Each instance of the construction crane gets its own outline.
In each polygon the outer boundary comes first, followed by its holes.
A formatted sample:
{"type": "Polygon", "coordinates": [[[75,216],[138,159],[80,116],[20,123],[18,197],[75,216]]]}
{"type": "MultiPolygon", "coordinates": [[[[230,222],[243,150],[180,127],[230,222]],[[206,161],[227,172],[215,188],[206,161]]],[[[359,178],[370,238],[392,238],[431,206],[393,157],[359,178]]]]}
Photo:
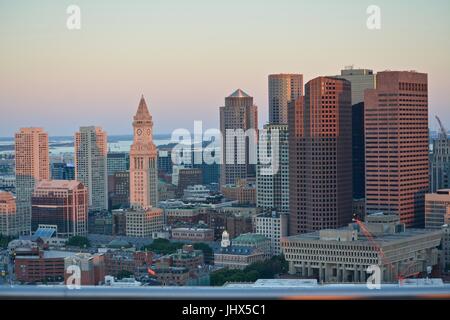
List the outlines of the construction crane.
{"type": "MultiPolygon", "coordinates": [[[[394,274],[397,279],[402,283],[404,279],[412,276],[416,276],[420,274],[421,273],[416,272],[407,274],[401,274],[396,271],[393,264],[386,256],[381,247],[375,240],[372,234],[371,233],[361,221],[355,216],[352,220],[358,225],[360,229],[371,244],[379,253],[381,258],[382,263],[385,263],[391,270],[394,274]]],[[[410,265],[411,264],[408,264],[408,268],[405,269],[409,269],[410,265]]]]}
{"type": "Polygon", "coordinates": [[[439,117],[436,115],[435,117],[439,125],[441,134],[443,138],[447,139],[448,137],[447,131],[443,125],[439,117]]]}

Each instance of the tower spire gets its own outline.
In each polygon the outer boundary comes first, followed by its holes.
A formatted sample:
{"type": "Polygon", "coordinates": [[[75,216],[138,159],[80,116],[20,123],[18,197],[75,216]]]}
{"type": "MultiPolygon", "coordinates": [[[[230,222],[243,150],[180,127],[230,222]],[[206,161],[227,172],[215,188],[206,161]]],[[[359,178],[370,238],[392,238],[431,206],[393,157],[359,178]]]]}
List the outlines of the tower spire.
{"type": "Polygon", "coordinates": [[[147,119],[151,119],[151,116],[148,110],[148,108],[143,94],[142,93],[140,100],[136,114],[134,118],[137,119],[145,120],[147,119]]]}

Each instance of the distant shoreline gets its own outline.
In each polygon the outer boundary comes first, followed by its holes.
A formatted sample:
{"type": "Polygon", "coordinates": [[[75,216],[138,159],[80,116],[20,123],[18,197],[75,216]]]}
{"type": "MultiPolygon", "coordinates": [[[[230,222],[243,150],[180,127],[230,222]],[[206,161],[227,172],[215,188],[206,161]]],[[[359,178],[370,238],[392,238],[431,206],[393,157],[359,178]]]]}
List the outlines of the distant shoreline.
{"type": "MultiPolygon", "coordinates": [[[[74,147],[74,141],[73,143],[74,137],[72,136],[49,136],[49,148],[52,149],[60,147],[74,147]]],[[[3,142],[5,144],[0,144],[0,152],[5,152],[14,151],[14,137],[0,137],[0,142],[3,142]]],[[[133,135],[114,135],[108,136],[108,143],[117,143],[121,141],[133,141],[133,135]]],[[[171,140],[171,134],[155,134],[153,137],[154,140],[171,140]]]]}

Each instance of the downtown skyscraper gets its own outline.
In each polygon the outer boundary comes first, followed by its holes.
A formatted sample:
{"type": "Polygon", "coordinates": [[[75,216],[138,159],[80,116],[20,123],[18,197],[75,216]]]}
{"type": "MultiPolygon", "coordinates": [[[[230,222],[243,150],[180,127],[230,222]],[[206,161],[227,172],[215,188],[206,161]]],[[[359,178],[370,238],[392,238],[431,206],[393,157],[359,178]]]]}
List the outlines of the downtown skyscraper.
{"type": "Polygon", "coordinates": [[[376,89],[365,91],[365,144],[366,174],[366,213],[381,211],[387,214],[396,214],[407,227],[422,227],[424,223],[424,208],[425,194],[428,190],[429,184],[428,93],[428,85],[427,74],[407,71],[386,71],[377,73],[377,82],[376,89]]]}
{"type": "Polygon", "coordinates": [[[131,206],[145,208],[156,207],[158,203],[158,177],[157,154],[157,150],[153,140],[153,123],[151,114],[150,114],[144,97],[142,96],[139,103],[137,111],[133,119],[134,136],[133,143],[130,150],[130,202],[131,206]]]}
{"type": "Polygon", "coordinates": [[[257,207],[269,210],[273,210],[281,214],[289,214],[289,153],[288,124],[266,124],[263,132],[266,136],[266,141],[267,149],[264,156],[261,155],[262,142],[261,139],[258,148],[258,159],[263,158],[267,156],[271,159],[270,164],[263,164],[259,159],[256,170],[256,198],[257,207]],[[265,172],[267,170],[270,172],[265,172]]]}
{"type": "Polygon", "coordinates": [[[238,89],[229,96],[225,98],[225,106],[220,107],[220,129],[223,136],[222,147],[222,160],[220,182],[221,186],[237,183],[239,179],[245,179],[249,177],[255,177],[257,131],[258,125],[257,106],[253,104],[253,98],[240,89],[238,89]],[[255,162],[251,163],[252,156],[255,162]]]}
{"type": "Polygon", "coordinates": [[[353,174],[353,198],[357,201],[362,201],[365,197],[365,149],[364,145],[365,141],[364,136],[364,94],[366,89],[375,89],[376,85],[376,75],[371,69],[355,69],[352,67],[348,67],[341,71],[341,75],[335,77],[338,78],[348,80],[351,84],[352,116],[352,152],[353,174]]]}
{"type": "Polygon", "coordinates": [[[436,117],[440,127],[439,133],[437,138],[433,139],[433,149],[430,155],[430,192],[433,193],[437,192],[440,189],[450,189],[450,139],[447,131],[443,125],[438,117],[436,117]]]}
{"type": "Polygon", "coordinates": [[[341,227],[352,221],[352,137],[351,122],[352,118],[351,97],[351,86],[349,81],[326,77],[318,77],[307,83],[305,87],[305,95],[289,105],[289,169],[290,201],[289,234],[293,235],[325,229],[341,227]]]}
{"type": "Polygon", "coordinates": [[[274,124],[288,124],[288,106],[289,102],[294,101],[299,97],[303,95],[303,74],[272,74],[268,76],[269,108],[269,123],[274,124]]]}
{"type": "Polygon", "coordinates": [[[29,234],[31,231],[31,199],[34,188],[38,182],[45,179],[49,179],[50,174],[49,165],[49,157],[48,134],[41,128],[22,128],[15,135],[15,153],[16,175],[16,193],[17,211],[14,228],[18,234],[29,234]]]}
{"type": "Polygon", "coordinates": [[[75,173],[76,179],[88,188],[89,211],[100,211],[108,209],[107,169],[107,134],[100,127],[88,126],[86,127],[80,127],[80,131],[75,133],[75,173]]]}

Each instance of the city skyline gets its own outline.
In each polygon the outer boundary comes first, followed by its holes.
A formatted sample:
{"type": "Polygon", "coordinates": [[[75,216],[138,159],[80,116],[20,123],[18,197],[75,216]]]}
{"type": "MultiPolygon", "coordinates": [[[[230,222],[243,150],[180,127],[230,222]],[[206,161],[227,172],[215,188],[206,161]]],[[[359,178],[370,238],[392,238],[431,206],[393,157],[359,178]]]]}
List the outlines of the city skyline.
{"type": "Polygon", "coordinates": [[[0,84],[4,89],[0,94],[0,109],[8,111],[9,120],[0,126],[0,136],[12,137],[17,127],[42,126],[52,135],[72,135],[80,125],[100,125],[111,135],[129,133],[132,129],[130,123],[121,121],[133,114],[137,96],[144,94],[156,122],[154,132],[168,133],[177,128],[192,128],[194,120],[203,120],[206,127],[218,128],[219,124],[216,107],[222,103],[222,97],[237,88],[241,88],[254,98],[260,110],[258,119],[261,126],[269,120],[267,76],[274,73],[302,73],[306,82],[320,75],[335,75],[347,65],[379,71],[415,69],[429,74],[430,96],[430,129],[438,128],[431,118],[438,114],[444,123],[450,123],[450,115],[447,111],[450,93],[446,88],[450,82],[450,64],[447,58],[450,48],[447,36],[450,25],[446,16],[450,11],[450,4],[446,1],[435,0],[433,6],[417,1],[414,6],[405,1],[379,1],[382,17],[381,30],[369,30],[366,26],[368,1],[347,1],[338,4],[324,0],[315,5],[302,1],[285,1],[262,4],[251,1],[244,3],[209,4],[203,1],[191,3],[164,3],[133,1],[135,5],[121,0],[106,4],[77,1],[82,17],[81,30],[69,31],[65,25],[67,4],[48,0],[41,5],[0,2],[3,40],[0,46],[2,53],[0,84]],[[320,23],[328,31],[327,42],[321,41],[322,29],[308,28],[320,23]],[[172,117],[175,111],[190,110],[181,117],[172,117]],[[344,41],[341,35],[352,34],[350,42],[344,41]],[[328,59],[326,52],[333,51],[333,59],[328,59]],[[415,35],[415,41],[411,41],[410,34],[415,35]],[[432,51],[433,59],[426,58],[432,51]],[[234,24],[228,23],[230,16],[234,24]]]}

